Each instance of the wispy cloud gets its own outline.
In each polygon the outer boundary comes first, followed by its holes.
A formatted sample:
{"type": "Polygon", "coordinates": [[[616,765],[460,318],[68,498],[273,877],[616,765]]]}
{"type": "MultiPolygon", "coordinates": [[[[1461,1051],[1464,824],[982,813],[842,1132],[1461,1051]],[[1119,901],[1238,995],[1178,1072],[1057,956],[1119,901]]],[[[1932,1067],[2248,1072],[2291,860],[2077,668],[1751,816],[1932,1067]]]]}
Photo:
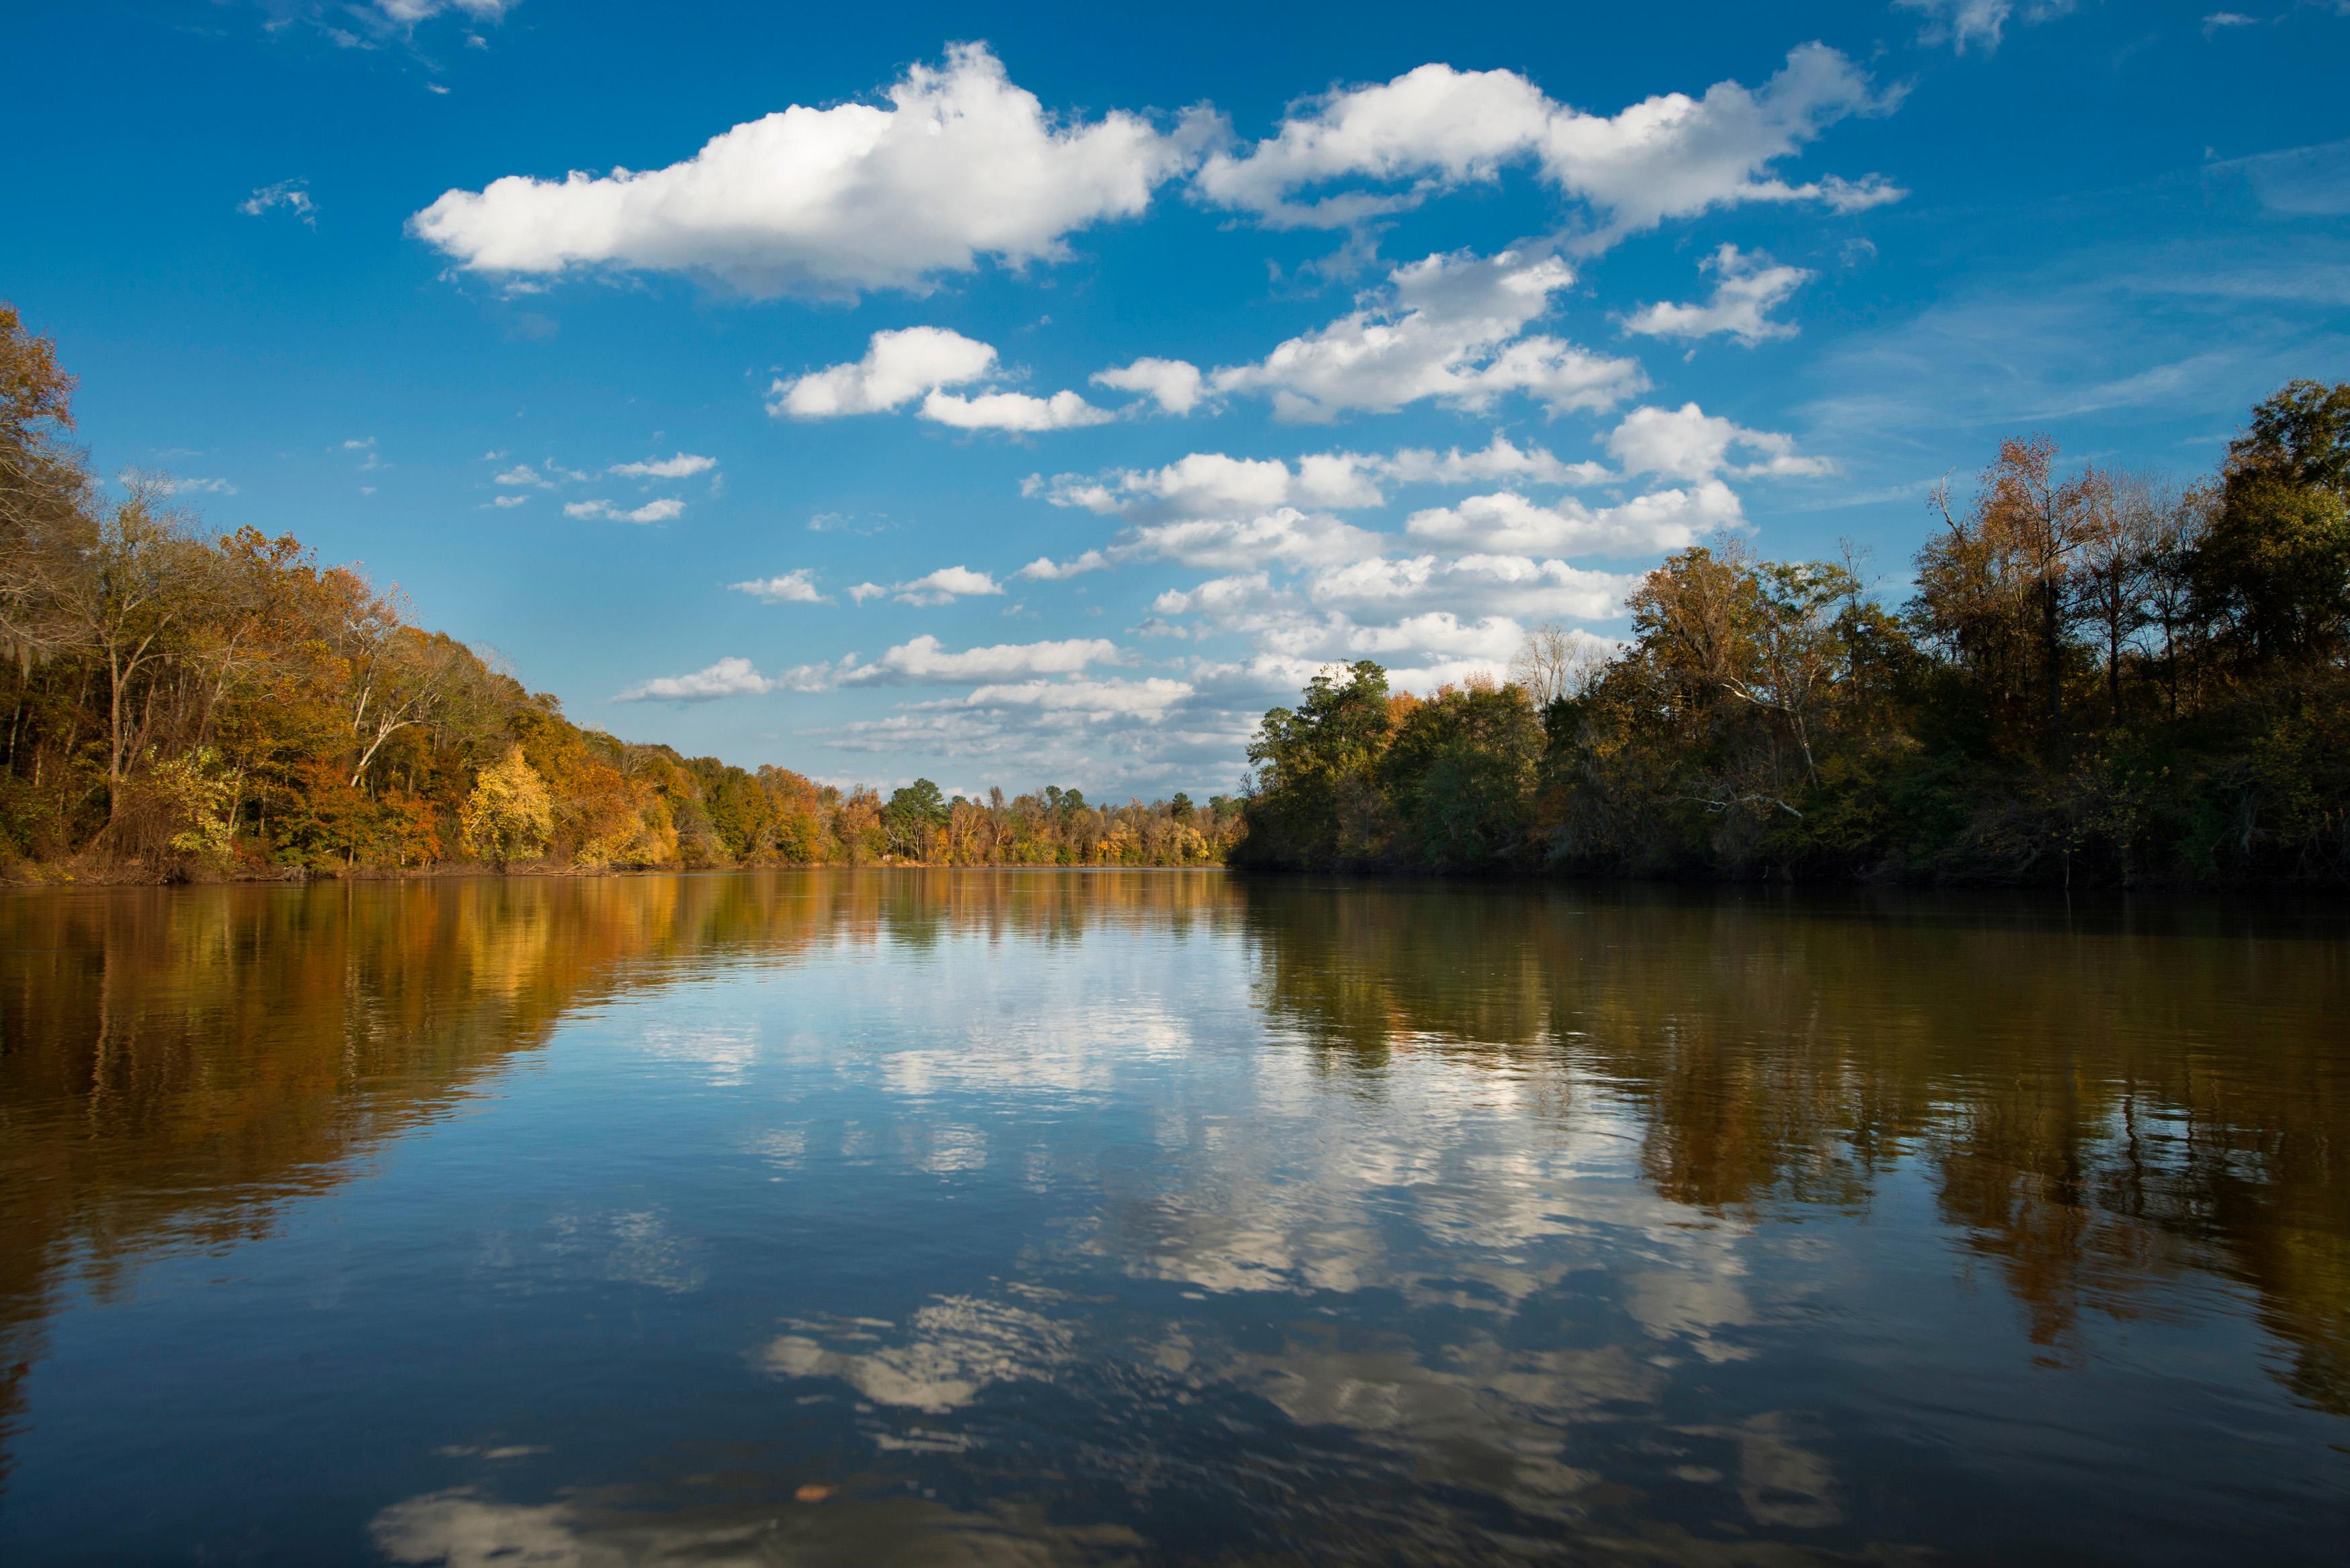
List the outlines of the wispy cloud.
{"type": "Polygon", "coordinates": [[[2290,216],[2339,216],[2350,213],[2350,139],[2333,142],[2301,146],[2237,159],[2215,161],[2203,166],[2205,179],[2237,177],[2246,181],[2257,200],[2271,213],[2290,216]]]}
{"type": "Polygon", "coordinates": [[[1924,14],[1926,21],[1921,32],[1922,40],[1930,44],[1949,43],[1960,55],[1976,48],[1988,55],[2000,47],[2007,24],[2017,18],[2033,25],[2073,11],[2075,0],[1893,0],[1897,7],[1924,14]]]}
{"type": "Polygon", "coordinates": [[[307,189],[307,181],[295,179],[255,189],[247,199],[238,204],[237,210],[245,215],[261,216],[278,207],[286,208],[299,217],[303,223],[316,228],[317,208],[307,189]]]}
{"type": "Polygon", "coordinates": [[[205,493],[230,496],[239,493],[238,487],[225,478],[144,473],[125,470],[118,477],[118,482],[126,485],[141,481],[169,495],[205,493]]]}

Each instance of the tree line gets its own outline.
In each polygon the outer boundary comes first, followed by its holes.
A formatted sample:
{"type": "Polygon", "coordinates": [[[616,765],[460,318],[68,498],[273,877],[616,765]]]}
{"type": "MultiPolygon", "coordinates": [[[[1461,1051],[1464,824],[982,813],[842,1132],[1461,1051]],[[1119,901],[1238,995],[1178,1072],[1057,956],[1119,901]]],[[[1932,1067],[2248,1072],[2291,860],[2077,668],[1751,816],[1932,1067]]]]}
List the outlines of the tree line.
{"type": "Polygon", "coordinates": [[[245,528],[213,535],[175,505],[168,479],[130,474],[109,488],[72,444],[74,379],[11,306],[0,303],[0,870],[52,868],[172,877],[416,868],[468,864],[585,868],[920,861],[964,865],[1190,865],[1219,863],[1241,829],[1238,801],[1089,804],[1077,790],[951,800],[927,779],[891,794],[821,784],[784,767],[743,768],[578,727],[556,702],[452,638],[414,625],[408,605],[351,567],[321,565],[297,540],[245,528]]]}
{"type": "Polygon", "coordinates": [[[1421,698],[1391,690],[1384,669],[1368,660],[1315,677],[1297,706],[1267,712],[1253,742],[1240,864],[1290,867],[2113,885],[2345,884],[2350,872],[2350,385],[2296,380],[2259,404],[2217,473],[2188,483],[2089,463],[2069,472],[2046,437],[2005,441],[1968,499],[1939,486],[1908,602],[1890,606],[1870,589],[1858,561],[1765,562],[1729,538],[1673,554],[1630,596],[1631,636],[1619,648],[1550,627],[1533,634],[1504,680],[1471,680],[1421,698]]]}

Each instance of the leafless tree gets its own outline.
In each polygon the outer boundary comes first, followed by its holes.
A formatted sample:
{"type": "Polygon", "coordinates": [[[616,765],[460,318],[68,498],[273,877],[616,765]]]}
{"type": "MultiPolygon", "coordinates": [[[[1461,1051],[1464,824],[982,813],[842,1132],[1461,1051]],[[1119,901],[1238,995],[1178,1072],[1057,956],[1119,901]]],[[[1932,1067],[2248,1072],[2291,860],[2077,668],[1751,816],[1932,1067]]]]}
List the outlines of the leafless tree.
{"type": "Polygon", "coordinates": [[[1616,650],[1614,644],[1579,628],[1568,629],[1554,622],[1544,622],[1530,629],[1508,669],[1509,682],[1523,689],[1538,712],[1561,697],[1583,696],[1595,683],[1616,650]]]}

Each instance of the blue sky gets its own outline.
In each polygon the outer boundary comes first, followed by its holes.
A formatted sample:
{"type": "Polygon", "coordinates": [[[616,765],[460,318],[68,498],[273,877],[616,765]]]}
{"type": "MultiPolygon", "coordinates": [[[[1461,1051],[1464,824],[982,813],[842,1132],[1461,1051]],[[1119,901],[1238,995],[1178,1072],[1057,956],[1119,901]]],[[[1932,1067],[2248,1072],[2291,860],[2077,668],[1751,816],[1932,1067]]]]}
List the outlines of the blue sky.
{"type": "Polygon", "coordinates": [[[1805,6],[1234,7],[627,5],[586,0],[94,0],[6,8],[11,174],[0,287],[79,373],[82,430],[102,471],[168,470],[209,524],[287,531],[408,592],[420,619],[495,651],[582,723],[832,781],[1202,794],[1235,786],[1253,721],[1326,659],[1376,657],[1413,688],[1504,663],[1526,627],[1550,621],[1611,637],[1627,582],[1668,550],[1727,526],[1772,556],[1865,545],[1896,597],[1936,477],[1979,468],[2002,435],[2046,431],[2075,459],[2192,472],[2213,464],[2251,402],[2292,376],[2350,377],[2350,5],[1895,0],[1805,6]]]}

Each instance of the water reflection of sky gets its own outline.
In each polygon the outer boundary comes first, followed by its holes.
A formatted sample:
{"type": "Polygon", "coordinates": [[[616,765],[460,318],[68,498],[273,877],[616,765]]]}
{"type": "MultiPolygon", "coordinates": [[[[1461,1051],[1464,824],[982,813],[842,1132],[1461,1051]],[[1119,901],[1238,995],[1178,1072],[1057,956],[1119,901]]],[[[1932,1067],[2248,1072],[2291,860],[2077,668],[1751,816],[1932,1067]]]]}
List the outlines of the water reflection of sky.
{"type": "Polygon", "coordinates": [[[1704,1563],[2037,1555],[2186,1561],[2254,1541],[2268,1560],[2324,1560],[2350,1521],[2350,1429],[2324,1387],[2298,1387],[2272,1292],[2209,1262],[2211,1241],[2091,1194],[2112,1149],[2137,1149],[2158,1188],[2177,1096],[2110,1107],[1918,1088],[1917,1065],[1843,1048],[1803,1067],[1784,1013],[1716,1037],[1729,1007],[1699,986],[1656,1028],[1669,1047],[1640,1057],[1598,1015],[1671,976],[1566,966],[1529,935],[1427,926],[1423,971],[1381,977],[1377,944],[1411,938],[1412,895],[1373,912],[1385,932],[1232,918],[1238,892],[1217,885],[1201,919],[1139,911],[861,922],[802,932],[785,960],[721,943],[572,1011],[540,1051],[247,1241],[154,1248],[121,1291],[70,1296],[49,1313],[0,1519],[28,1560],[190,1546],[296,1562],[370,1549],[393,1563],[1110,1562],[1263,1557],[1402,1562],[1510,1554],[1704,1563]],[[2078,1199],[2046,1200],[2050,1118],[2069,1127],[2078,1199]],[[1728,1057],[1756,1070],[1691,1100],[1684,1078],[1728,1057]],[[2064,1261],[2058,1329],[2025,1275],[2064,1261]],[[146,1500],[136,1521],[86,1511],[132,1484],[146,1500]],[[1868,1133],[1853,1104],[1924,1103],[1868,1133]],[[2003,1230],[1982,1205],[2004,1181],[2003,1230]]]}

